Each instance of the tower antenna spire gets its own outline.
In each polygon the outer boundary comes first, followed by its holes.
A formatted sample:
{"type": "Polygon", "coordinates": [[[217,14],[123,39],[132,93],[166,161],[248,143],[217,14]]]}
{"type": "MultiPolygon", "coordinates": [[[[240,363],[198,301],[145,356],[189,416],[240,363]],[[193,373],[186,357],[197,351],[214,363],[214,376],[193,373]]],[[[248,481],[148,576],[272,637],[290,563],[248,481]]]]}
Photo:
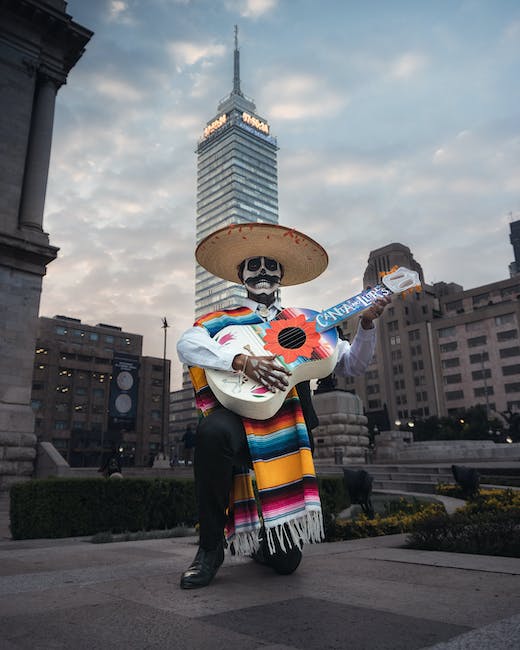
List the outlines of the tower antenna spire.
{"type": "Polygon", "coordinates": [[[240,87],[240,55],[238,47],[238,27],[236,24],[234,27],[234,65],[233,88],[233,94],[236,94],[242,96],[242,93],[240,87]]]}

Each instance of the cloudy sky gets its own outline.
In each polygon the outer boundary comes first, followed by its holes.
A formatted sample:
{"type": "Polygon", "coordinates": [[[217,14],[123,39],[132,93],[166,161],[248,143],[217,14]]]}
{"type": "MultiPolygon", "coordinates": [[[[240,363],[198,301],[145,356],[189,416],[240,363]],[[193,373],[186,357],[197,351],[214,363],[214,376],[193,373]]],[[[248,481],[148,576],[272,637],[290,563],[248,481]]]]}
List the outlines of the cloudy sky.
{"type": "MultiPolygon", "coordinates": [[[[303,230],[324,245],[331,259],[328,271],[311,284],[284,290],[283,303],[322,309],[358,292],[370,250],[397,241],[409,246],[429,282],[456,281],[467,289],[506,278],[513,253],[508,237],[511,218],[520,220],[520,5],[517,0],[123,0],[69,0],[67,10],[74,20],[96,32],[58,95],[44,225],[60,257],[49,266],[41,302],[41,315],[67,314],[90,324],[107,322],[144,335],[144,354],[163,356],[162,316],[168,317],[168,356],[176,360],[175,341],[193,319],[196,192],[196,145],[206,123],[214,117],[219,100],[231,93],[233,72],[233,25],[238,24],[242,91],[253,100],[278,140],[279,223],[303,230]]],[[[180,386],[180,364],[174,363],[173,389],[180,386]]]]}

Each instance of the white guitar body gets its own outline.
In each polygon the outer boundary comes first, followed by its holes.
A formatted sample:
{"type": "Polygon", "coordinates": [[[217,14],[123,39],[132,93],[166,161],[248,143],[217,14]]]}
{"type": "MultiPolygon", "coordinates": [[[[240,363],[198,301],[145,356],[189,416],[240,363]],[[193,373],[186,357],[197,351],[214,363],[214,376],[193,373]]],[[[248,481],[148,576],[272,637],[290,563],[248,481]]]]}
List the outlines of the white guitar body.
{"type": "MultiPolygon", "coordinates": [[[[244,375],[222,370],[206,369],[206,377],[209,385],[215,396],[222,405],[240,415],[248,418],[264,420],[274,416],[280,409],[290,389],[300,382],[311,379],[325,377],[332,373],[337,361],[337,335],[335,331],[329,331],[320,335],[320,347],[326,354],[319,359],[300,355],[295,361],[286,362],[282,356],[277,355],[279,362],[291,371],[288,390],[272,392],[244,375]]],[[[230,345],[244,353],[254,356],[265,356],[271,353],[265,349],[264,334],[270,323],[262,323],[248,326],[233,325],[223,328],[214,338],[224,346],[230,345]]],[[[310,316],[318,313],[310,310],[296,310],[300,313],[310,316]]]]}

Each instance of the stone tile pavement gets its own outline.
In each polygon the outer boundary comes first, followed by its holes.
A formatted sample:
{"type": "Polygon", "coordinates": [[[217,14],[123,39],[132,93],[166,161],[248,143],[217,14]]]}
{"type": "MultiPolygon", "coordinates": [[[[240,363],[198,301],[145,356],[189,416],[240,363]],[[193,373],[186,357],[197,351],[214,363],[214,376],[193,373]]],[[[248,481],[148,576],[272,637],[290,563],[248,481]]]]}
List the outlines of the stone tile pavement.
{"type": "Polygon", "coordinates": [[[520,634],[520,559],[416,551],[403,548],[404,535],[307,546],[301,566],[293,576],[279,576],[252,561],[227,557],[212,585],[202,590],[184,591],[179,588],[179,578],[197,550],[194,537],[92,545],[86,537],[60,540],[0,541],[0,646],[3,650],[90,649],[176,649],[321,650],[327,649],[380,650],[492,650],[518,649],[520,634]]]}

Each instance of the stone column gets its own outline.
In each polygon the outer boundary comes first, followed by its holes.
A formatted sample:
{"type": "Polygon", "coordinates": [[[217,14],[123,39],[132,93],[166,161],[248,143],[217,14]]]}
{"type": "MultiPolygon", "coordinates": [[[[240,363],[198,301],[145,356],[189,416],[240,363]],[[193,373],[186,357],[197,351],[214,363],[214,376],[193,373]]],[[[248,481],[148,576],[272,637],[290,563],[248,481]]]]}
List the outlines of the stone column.
{"type": "Polygon", "coordinates": [[[47,183],[51,150],[55,103],[58,85],[56,81],[45,75],[41,75],[38,81],[32,118],[22,192],[19,220],[20,227],[26,227],[42,231],[43,216],[47,183]]]}
{"type": "MultiPolygon", "coordinates": [[[[0,346],[2,357],[0,364],[0,492],[9,489],[11,484],[30,477],[33,471],[33,462],[36,455],[34,428],[34,416],[30,405],[31,395],[31,379],[33,374],[35,329],[41,286],[41,276],[0,265],[0,293],[5,311],[0,330],[1,337],[0,346]]],[[[23,260],[26,255],[25,251],[18,249],[19,258],[23,260]]]]}
{"type": "Polygon", "coordinates": [[[43,214],[49,166],[56,94],[59,87],[66,82],[68,74],[81,56],[92,35],[91,31],[76,23],[66,12],[66,3],[62,0],[32,1],[28,2],[1,2],[1,24],[0,71],[2,102],[0,113],[0,139],[6,146],[0,148],[0,163],[2,182],[0,197],[0,497],[13,483],[31,478],[35,453],[34,417],[31,405],[31,393],[38,311],[42,282],[48,264],[56,257],[58,249],[49,244],[49,237],[43,230],[43,214]]]}

